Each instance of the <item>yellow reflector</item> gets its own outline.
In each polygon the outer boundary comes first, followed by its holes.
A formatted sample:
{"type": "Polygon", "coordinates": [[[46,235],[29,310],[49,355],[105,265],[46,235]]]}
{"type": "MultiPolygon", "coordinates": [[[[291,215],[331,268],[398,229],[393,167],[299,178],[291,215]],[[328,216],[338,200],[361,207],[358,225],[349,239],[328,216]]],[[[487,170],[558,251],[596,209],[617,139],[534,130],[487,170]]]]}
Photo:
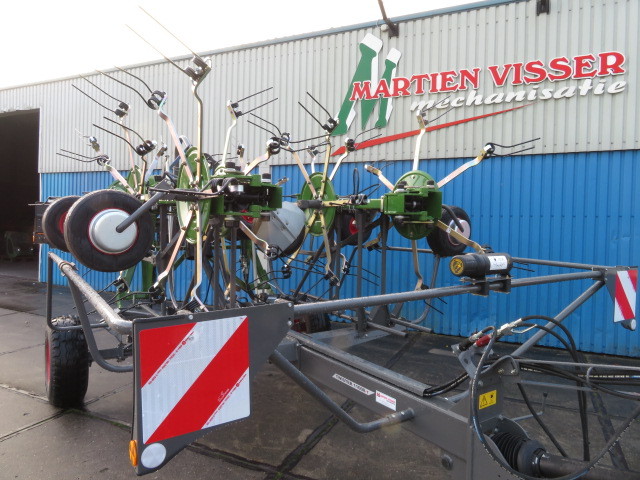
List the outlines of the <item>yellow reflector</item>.
{"type": "Polygon", "coordinates": [[[133,467],[136,467],[138,464],[138,462],[137,441],[135,440],[131,440],[129,444],[129,453],[130,461],[133,467]]]}

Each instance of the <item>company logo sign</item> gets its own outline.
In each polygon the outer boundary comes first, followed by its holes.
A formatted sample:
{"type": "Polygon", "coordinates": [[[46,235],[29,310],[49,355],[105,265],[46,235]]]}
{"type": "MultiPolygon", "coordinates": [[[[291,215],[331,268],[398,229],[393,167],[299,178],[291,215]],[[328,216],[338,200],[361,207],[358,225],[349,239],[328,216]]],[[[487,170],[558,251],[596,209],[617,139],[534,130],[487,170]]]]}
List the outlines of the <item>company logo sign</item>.
{"type": "Polygon", "coordinates": [[[375,106],[379,105],[375,127],[387,126],[392,109],[392,101],[399,97],[418,97],[411,105],[411,110],[433,107],[437,104],[438,108],[452,108],[543,100],[555,100],[577,96],[615,94],[624,92],[628,82],[614,78],[626,73],[624,53],[617,51],[606,51],[577,55],[572,57],[560,56],[545,60],[536,59],[503,64],[424,73],[418,73],[407,76],[395,76],[401,53],[392,48],[387,55],[383,74],[377,77],[378,54],[382,48],[382,41],[368,33],[359,45],[361,54],[359,62],[338,115],[340,124],[334,135],[346,134],[356,115],[356,104],[360,104],[361,128],[364,129],[372,115],[375,106]],[[439,93],[449,94],[448,98],[442,99],[439,93]],[[581,81],[568,84],[568,79],[581,81]],[[485,86],[489,93],[483,92],[485,86]]]}

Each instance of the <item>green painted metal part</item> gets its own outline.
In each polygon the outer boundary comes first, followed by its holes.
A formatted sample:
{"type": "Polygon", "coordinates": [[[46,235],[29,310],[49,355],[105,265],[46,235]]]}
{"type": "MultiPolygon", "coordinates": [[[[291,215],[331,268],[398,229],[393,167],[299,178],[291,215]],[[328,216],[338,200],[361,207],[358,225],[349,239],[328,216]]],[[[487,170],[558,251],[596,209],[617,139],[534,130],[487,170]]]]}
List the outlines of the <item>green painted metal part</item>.
{"type": "MultiPolygon", "coordinates": [[[[183,201],[176,201],[176,210],[179,224],[181,228],[187,227],[186,240],[190,243],[195,243],[197,238],[197,226],[195,216],[187,223],[190,213],[191,205],[195,202],[183,201]]],[[[200,229],[203,233],[208,223],[211,209],[211,200],[207,199],[198,201],[201,214],[201,221],[200,229]]],[[[205,158],[200,158],[201,177],[197,187],[201,188],[208,183],[210,179],[209,166],[205,158]]],[[[178,175],[177,187],[181,189],[193,189],[183,164],[178,175]]],[[[187,161],[193,175],[196,171],[196,159],[197,153],[195,147],[191,147],[186,151],[187,161]]]]}
{"type": "MultiPolygon", "coordinates": [[[[321,201],[329,201],[336,200],[338,197],[330,180],[327,177],[323,196],[321,201]]],[[[336,214],[336,207],[325,207],[323,210],[327,230],[331,228],[336,214]]],[[[318,171],[310,175],[310,180],[318,195],[321,189],[323,174],[318,171]]],[[[323,232],[321,220],[317,217],[310,229],[310,234],[316,236],[321,236],[323,232]]],[[[301,200],[311,200],[315,199],[308,185],[305,183],[298,197],[301,200]]],[[[305,210],[306,221],[308,221],[315,209],[310,208],[305,210]]]]}
{"type": "Polygon", "coordinates": [[[215,215],[230,216],[242,216],[246,217],[259,218],[262,212],[268,212],[282,207],[282,190],[279,186],[269,183],[263,182],[260,174],[245,175],[238,171],[219,166],[212,177],[214,179],[234,178],[243,187],[245,196],[251,198],[251,200],[242,200],[243,195],[239,195],[238,197],[222,195],[212,199],[211,213],[215,215]]]}
{"type": "Polygon", "coordinates": [[[394,191],[383,196],[382,209],[383,213],[394,218],[394,224],[398,232],[404,237],[411,240],[415,240],[426,237],[434,227],[434,222],[442,217],[442,193],[437,187],[435,180],[426,172],[415,170],[406,173],[397,180],[394,191]]]}

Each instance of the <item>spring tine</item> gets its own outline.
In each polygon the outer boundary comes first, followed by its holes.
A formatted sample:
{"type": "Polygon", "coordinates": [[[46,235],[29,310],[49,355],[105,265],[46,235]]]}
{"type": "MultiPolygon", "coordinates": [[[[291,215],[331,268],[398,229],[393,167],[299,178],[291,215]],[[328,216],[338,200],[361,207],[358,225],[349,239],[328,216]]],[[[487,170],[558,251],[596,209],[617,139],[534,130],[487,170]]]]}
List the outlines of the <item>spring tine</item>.
{"type": "Polygon", "coordinates": [[[98,101],[82,90],[78,87],[76,85],[72,84],[73,89],[74,88],[87,97],[100,106],[107,110],[111,112],[113,112],[114,111],[107,107],[98,101]]]}
{"type": "Polygon", "coordinates": [[[196,53],[178,37],[166,27],[154,17],[141,6],[138,7],[146,14],[155,22],[168,33],[183,46],[192,54],[196,57],[200,58],[200,56],[196,53]]]}
{"type": "Polygon", "coordinates": [[[98,86],[90,80],[81,74],[80,77],[92,85],[100,91],[112,99],[120,103],[127,103],[118,99],[107,92],[98,86]]]}
{"type": "Polygon", "coordinates": [[[95,70],[99,73],[124,86],[132,90],[143,100],[146,105],[147,101],[147,100],[138,90],[124,82],[110,75],[105,72],[99,70],[95,70]]]}
{"type": "Polygon", "coordinates": [[[115,68],[124,73],[136,79],[142,83],[148,90],[150,94],[153,94],[153,91],[146,82],[139,77],[118,66],[115,66],[115,68]]]}
{"type": "Polygon", "coordinates": [[[265,89],[255,93],[251,94],[248,96],[238,100],[234,103],[239,103],[243,101],[258,95],[265,92],[273,89],[275,87],[269,87],[265,89]]]}

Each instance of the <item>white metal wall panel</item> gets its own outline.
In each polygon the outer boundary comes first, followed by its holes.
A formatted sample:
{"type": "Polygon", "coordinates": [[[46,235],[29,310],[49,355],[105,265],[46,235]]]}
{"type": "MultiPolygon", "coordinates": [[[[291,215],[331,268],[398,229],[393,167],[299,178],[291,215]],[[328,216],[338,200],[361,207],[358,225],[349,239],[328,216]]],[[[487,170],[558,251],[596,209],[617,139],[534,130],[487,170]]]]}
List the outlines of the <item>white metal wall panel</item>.
{"type": "MultiPolygon", "coordinates": [[[[378,57],[380,74],[384,68],[384,57],[392,47],[402,53],[395,76],[481,67],[479,95],[532,89],[532,85],[496,87],[490,82],[487,66],[509,63],[618,50],[626,55],[625,74],[604,79],[609,83],[619,80],[628,82],[622,93],[536,101],[522,109],[432,132],[424,138],[421,158],[471,157],[486,142],[513,143],[539,136],[543,138],[532,153],[555,153],[639,149],[638,57],[640,4],[637,0],[553,0],[550,13],[537,16],[535,0],[505,3],[487,2],[484,7],[437,15],[406,18],[400,24],[400,37],[390,39],[377,25],[247,47],[210,54],[213,70],[200,89],[205,105],[204,150],[221,154],[229,118],[225,106],[227,99],[235,100],[273,85],[273,91],[242,103],[244,110],[277,96],[279,101],[255,112],[299,139],[322,134],[317,124],[296,104],[300,100],[324,122],[326,115],[305,95],[308,90],[332,112],[338,112],[360,57],[358,44],[368,32],[384,41],[378,57]]],[[[36,108],[41,109],[40,172],[53,172],[98,170],[97,165],[80,163],[55,155],[62,148],[92,154],[73,130],[97,136],[118,169],[126,169],[129,162],[124,143],[94,128],[93,123],[118,131],[101,116],[115,117],[74,90],[73,83],[110,106],[115,104],[79,77],[0,91],[0,111],[36,108]]],[[[129,68],[131,72],[142,77],[153,88],[169,93],[167,108],[179,132],[196,141],[196,107],[190,92],[190,79],[165,62],[129,68]]],[[[126,123],[147,138],[169,140],[168,131],[156,114],[148,109],[133,92],[99,75],[92,75],[88,78],[133,107],[126,123]]],[[[391,120],[379,133],[387,136],[419,128],[410,107],[415,101],[446,98],[446,93],[394,98],[391,120]]],[[[413,153],[413,137],[354,154],[352,161],[408,159],[413,153]]],[[[231,152],[239,142],[247,147],[247,158],[260,155],[270,134],[253,127],[242,117],[231,141],[231,152]]],[[[455,108],[437,121],[436,125],[524,105],[527,101],[455,108]]],[[[545,80],[537,89],[579,85],[583,81],[569,79],[554,84],[545,80]]],[[[291,158],[281,153],[271,164],[291,164],[291,158]]],[[[360,133],[359,110],[348,136],[360,133]]],[[[118,72],[113,75],[143,90],[142,85],[118,72]]],[[[445,109],[434,109],[429,117],[433,118],[445,109]]],[[[375,110],[367,128],[375,124],[375,110]]],[[[470,92],[454,92],[453,98],[470,92]]]]}

